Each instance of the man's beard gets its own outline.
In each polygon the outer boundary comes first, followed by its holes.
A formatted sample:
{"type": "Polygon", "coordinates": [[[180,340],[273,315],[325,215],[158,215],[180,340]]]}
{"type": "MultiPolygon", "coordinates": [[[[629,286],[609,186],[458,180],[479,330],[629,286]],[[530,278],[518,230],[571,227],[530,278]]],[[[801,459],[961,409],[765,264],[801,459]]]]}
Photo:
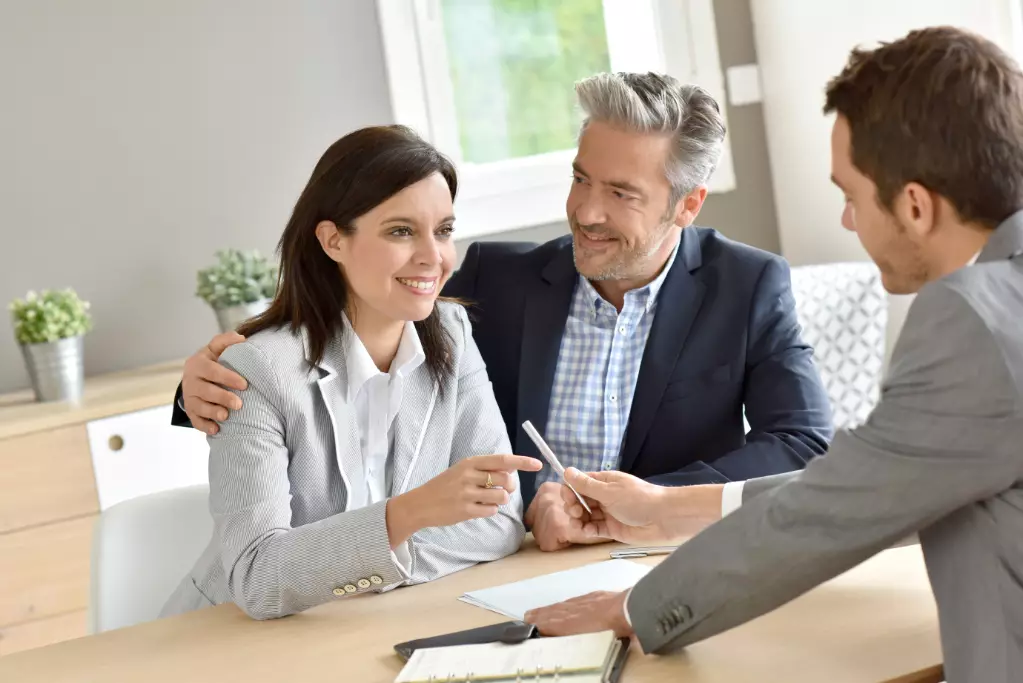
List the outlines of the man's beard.
{"type": "Polygon", "coordinates": [[[670,223],[660,226],[657,233],[645,241],[629,249],[618,232],[605,226],[581,226],[573,219],[571,223],[574,232],[581,232],[602,237],[607,236],[617,239],[620,246],[617,254],[597,272],[584,272],[581,266],[575,235],[573,235],[573,256],[576,270],[587,279],[593,281],[621,280],[637,278],[643,275],[643,268],[646,262],[660,247],[663,237],[670,228],[670,223]]]}
{"type": "Polygon", "coordinates": [[[907,226],[895,215],[889,217],[890,225],[885,227],[889,232],[888,240],[882,244],[872,247],[874,253],[868,253],[883,275],[882,279],[886,290],[893,294],[902,295],[915,293],[926,283],[933,279],[932,270],[920,248],[909,239],[907,226]]]}

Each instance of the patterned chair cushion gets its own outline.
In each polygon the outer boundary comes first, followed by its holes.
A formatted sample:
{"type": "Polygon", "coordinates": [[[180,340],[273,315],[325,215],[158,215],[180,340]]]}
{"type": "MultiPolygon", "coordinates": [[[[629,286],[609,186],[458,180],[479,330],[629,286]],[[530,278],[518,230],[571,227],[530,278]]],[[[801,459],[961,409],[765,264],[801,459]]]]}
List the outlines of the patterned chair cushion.
{"type": "Polygon", "coordinates": [[[882,285],[879,271],[872,262],[858,263],[840,263],[792,267],[791,276],[798,318],[802,328],[804,341],[814,347],[814,358],[832,405],[835,429],[846,429],[862,424],[871,412],[878,398],[882,374],[888,314],[887,295],[882,285]]]}

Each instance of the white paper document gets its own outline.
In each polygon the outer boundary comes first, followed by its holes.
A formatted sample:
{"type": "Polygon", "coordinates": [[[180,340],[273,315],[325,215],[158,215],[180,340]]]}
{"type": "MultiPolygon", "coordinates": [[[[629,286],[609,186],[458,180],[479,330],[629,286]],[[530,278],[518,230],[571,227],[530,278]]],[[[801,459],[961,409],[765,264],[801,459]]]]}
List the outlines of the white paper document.
{"type": "Polygon", "coordinates": [[[614,559],[504,585],[463,594],[461,601],[519,620],[523,620],[525,612],[535,608],[546,606],[596,591],[623,591],[629,589],[650,571],[651,567],[624,559],[614,559]]]}

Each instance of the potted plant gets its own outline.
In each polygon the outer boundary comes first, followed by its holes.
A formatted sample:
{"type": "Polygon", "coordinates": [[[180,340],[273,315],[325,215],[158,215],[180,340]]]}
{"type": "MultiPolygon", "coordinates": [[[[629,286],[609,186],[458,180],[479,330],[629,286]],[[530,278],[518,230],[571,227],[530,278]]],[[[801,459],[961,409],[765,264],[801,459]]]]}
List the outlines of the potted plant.
{"type": "Polygon", "coordinates": [[[69,288],[62,290],[45,290],[39,294],[29,291],[24,299],[16,299],[10,305],[16,339],[21,348],[37,401],[80,401],[84,384],[83,337],[93,327],[88,302],[81,300],[74,290],[69,288]]]}
{"type": "Polygon", "coordinates": [[[215,253],[217,264],[199,272],[196,294],[213,308],[222,332],[235,330],[241,323],[265,311],[276,290],[279,269],[256,250],[246,251],[228,249],[215,253]]]}

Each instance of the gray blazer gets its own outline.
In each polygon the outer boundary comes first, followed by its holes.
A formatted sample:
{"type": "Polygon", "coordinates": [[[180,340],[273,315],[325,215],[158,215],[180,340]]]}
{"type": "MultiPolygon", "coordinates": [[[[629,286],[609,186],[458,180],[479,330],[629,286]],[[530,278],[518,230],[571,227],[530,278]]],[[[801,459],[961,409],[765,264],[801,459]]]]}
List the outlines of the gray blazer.
{"type": "Polygon", "coordinates": [[[975,264],[925,286],[912,304],[877,406],[864,426],[837,434],[827,455],[811,461],[804,471],[747,481],[741,507],[688,542],[634,587],[627,606],[636,632],[646,652],[668,652],[721,632],[775,608],[918,531],[939,612],[946,675],[950,683],[1023,682],[1023,215],[1020,211],[999,226],[975,264]]]}
{"type": "MultiPolygon", "coordinates": [[[[515,552],[523,539],[522,506],[519,491],[492,517],[418,531],[407,544],[411,557],[410,577],[406,580],[392,559],[385,521],[385,501],[347,512],[347,490],[363,480],[362,458],[354,408],[347,403],[344,339],[334,339],[318,367],[307,363],[305,338],[284,329],[259,333],[225,351],[220,361],[248,379],[248,388],[239,393],[245,406],[231,413],[216,436],[209,437],[210,508],[215,528],[210,544],[164,607],[163,616],[232,601],[256,619],[279,617],[352,594],[382,592],[404,584],[428,581],[483,561],[495,560],[515,552]]],[[[460,460],[477,455],[511,452],[506,430],[464,309],[456,304],[437,303],[445,328],[453,341],[456,372],[439,386],[432,380],[424,363],[408,376],[393,432],[391,497],[420,486],[460,460]]]]}

